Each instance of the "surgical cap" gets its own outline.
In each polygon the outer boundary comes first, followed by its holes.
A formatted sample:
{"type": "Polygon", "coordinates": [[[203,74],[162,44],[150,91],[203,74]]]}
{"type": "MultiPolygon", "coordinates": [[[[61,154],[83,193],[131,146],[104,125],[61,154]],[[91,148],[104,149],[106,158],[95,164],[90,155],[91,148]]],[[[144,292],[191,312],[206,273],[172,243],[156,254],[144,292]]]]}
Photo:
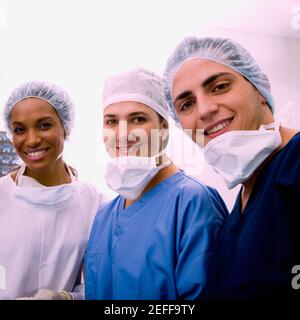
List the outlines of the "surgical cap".
{"type": "Polygon", "coordinates": [[[64,128],[67,135],[69,135],[73,126],[74,122],[74,117],[75,113],[73,104],[68,93],[63,89],[56,85],[48,82],[42,81],[32,81],[23,84],[14,90],[11,94],[4,108],[4,116],[7,127],[11,132],[10,121],[10,115],[12,110],[17,103],[22,100],[28,98],[38,98],[47,102],[56,110],[59,116],[64,128]]]}
{"type": "Polygon", "coordinates": [[[168,120],[168,106],[164,96],[161,77],[153,72],[140,68],[139,68],[113,76],[107,79],[105,83],[103,93],[102,108],[104,109],[108,106],[114,103],[129,101],[139,102],[148,106],[161,115],[164,119],[168,120]]]}
{"type": "Polygon", "coordinates": [[[172,88],[174,79],[177,71],[183,64],[189,60],[200,58],[214,61],[222,64],[234,70],[251,82],[266,100],[273,113],[274,109],[274,102],[271,93],[271,88],[270,83],[266,75],[262,71],[257,63],[247,50],[237,43],[229,39],[208,37],[204,38],[188,37],[183,40],[177,47],[169,58],[166,67],[163,80],[164,84],[164,92],[172,115],[176,120],[172,97],[172,88]]]}

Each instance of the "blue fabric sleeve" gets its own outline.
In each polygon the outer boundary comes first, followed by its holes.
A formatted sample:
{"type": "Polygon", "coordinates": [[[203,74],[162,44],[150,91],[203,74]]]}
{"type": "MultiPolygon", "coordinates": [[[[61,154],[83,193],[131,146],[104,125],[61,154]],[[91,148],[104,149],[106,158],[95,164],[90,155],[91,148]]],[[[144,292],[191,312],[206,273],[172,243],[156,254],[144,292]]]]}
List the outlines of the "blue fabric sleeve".
{"type": "Polygon", "coordinates": [[[182,221],[179,220],[179,225],[182,229],[178,233],[179,253],[176,271],[176,279],[178,294],[183,299],[193,300],[201,298],[205,298],[206,292],[212,278],[215,266],[215,258],[214,253],[216,245],[216,240],[219,232],[228,214],[227,208],[216,191],[214,189],[203,187],[203,191],[199,194],[199,188],[197,193],[193,190],[184,190],[181,199],[179,210],[182,221]],[[190,192],[194,192],[193,196],[190,192]]]}

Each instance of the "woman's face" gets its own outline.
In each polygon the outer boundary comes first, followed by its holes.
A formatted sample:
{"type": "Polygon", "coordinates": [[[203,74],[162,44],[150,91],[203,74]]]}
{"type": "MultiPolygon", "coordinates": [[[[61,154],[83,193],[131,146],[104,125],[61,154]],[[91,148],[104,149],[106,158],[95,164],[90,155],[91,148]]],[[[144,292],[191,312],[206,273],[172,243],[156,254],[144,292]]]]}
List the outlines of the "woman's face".
{"type": "Polygon", "coordinates": [[[10,116],[10,124],[12,132],[12,138],[13,144],[19,156],[25,163],[28,170],[38,173],[44,173],[51,172],[62,158],[64,144],[65,132],[60,119],[54,108],[47,102],[38,98],[26,98],[17,103],[12,110],[10,116]]]}
{"type": "Polygon", "coordinates": [[[127,101],[112,104],[105,108],[103,117],[104,137],[104,141],[109,155],[113,157],[128,156],[139,156],[148,157],[157,155],[162,147],[162,134],[165,133],[168,126],[165,120],[161,121],[157,113],[151,108],[139,102],[127,101]]]}

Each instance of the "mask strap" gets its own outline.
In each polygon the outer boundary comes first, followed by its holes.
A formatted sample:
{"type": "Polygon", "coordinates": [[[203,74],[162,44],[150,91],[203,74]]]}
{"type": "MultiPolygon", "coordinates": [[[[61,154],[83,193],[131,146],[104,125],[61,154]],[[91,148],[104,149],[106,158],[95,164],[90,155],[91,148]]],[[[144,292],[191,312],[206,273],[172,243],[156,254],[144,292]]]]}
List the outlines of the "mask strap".
{"type": "Polygon", "coordinates": [[[262,126],[266,129],[275,129],[273,130],[278,131],[281,124],[281,123],[276,121],[269,124],[265,125],[262,126]]]}
{"type": "Polygon", "coordinates": [[[26,166],[25,164],[22,164],[17,173],[15,181],[15,182],[18,187],[20,185],[19,181],[20,183],[20,177],[23,176],[24,172],[25,172],[26,166]]]}
{"type": "Polygon", "coordinates": [[[77,178],[73,173],[69,166],[65,163],[66,168],[71,180],[71,184],[72,183],[77,180],[77,178]]]}

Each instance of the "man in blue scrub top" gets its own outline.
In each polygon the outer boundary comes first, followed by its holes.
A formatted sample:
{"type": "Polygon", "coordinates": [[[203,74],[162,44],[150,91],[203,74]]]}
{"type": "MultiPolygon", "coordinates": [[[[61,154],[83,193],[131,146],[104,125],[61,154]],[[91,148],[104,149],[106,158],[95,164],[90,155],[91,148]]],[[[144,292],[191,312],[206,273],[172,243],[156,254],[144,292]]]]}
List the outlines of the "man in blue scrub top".
{"type": "Polygon", "coordinates": [[[171,163],[165,153],[168,136],[168,108],[163,95],[161,78],[154,73],[141,69],[136,69],[110,78],[106,81],[103,96],[103,118],[106,146],[109,156],[105,177],[110,188],[120,194],[98,213],[92,228],[85,256],[85,267],[86,299],[199,299],[206,296],[215,264],[216,239],[228,213],[225,205],[217,192],[213,189],[188,176],[171,163]]]}
{"type": "Polygon", "coordinates": [[[234,207],[222,231],[218,244],[218,269],[215,276],[215,286],[211,287],[211,296],[215,298],[242,299],[299,298],[300,293],[296,285],[297,270],[300,270],[300,211],[299,207],[300,191],[300,133],[296,130],[284,127],[274,120],[274,103],[271,93],[269,80],[249,53],[237,43],[228,39],[216,38],[192,38],[184,39],[169,58],[164,75],[164,85],[165,95],[175,117],[184,129],[192,129],[195,137],[199,134],[204,136],[204,154],[207,161],[223,178],[229,189],[242,184],[234,207]]]}

